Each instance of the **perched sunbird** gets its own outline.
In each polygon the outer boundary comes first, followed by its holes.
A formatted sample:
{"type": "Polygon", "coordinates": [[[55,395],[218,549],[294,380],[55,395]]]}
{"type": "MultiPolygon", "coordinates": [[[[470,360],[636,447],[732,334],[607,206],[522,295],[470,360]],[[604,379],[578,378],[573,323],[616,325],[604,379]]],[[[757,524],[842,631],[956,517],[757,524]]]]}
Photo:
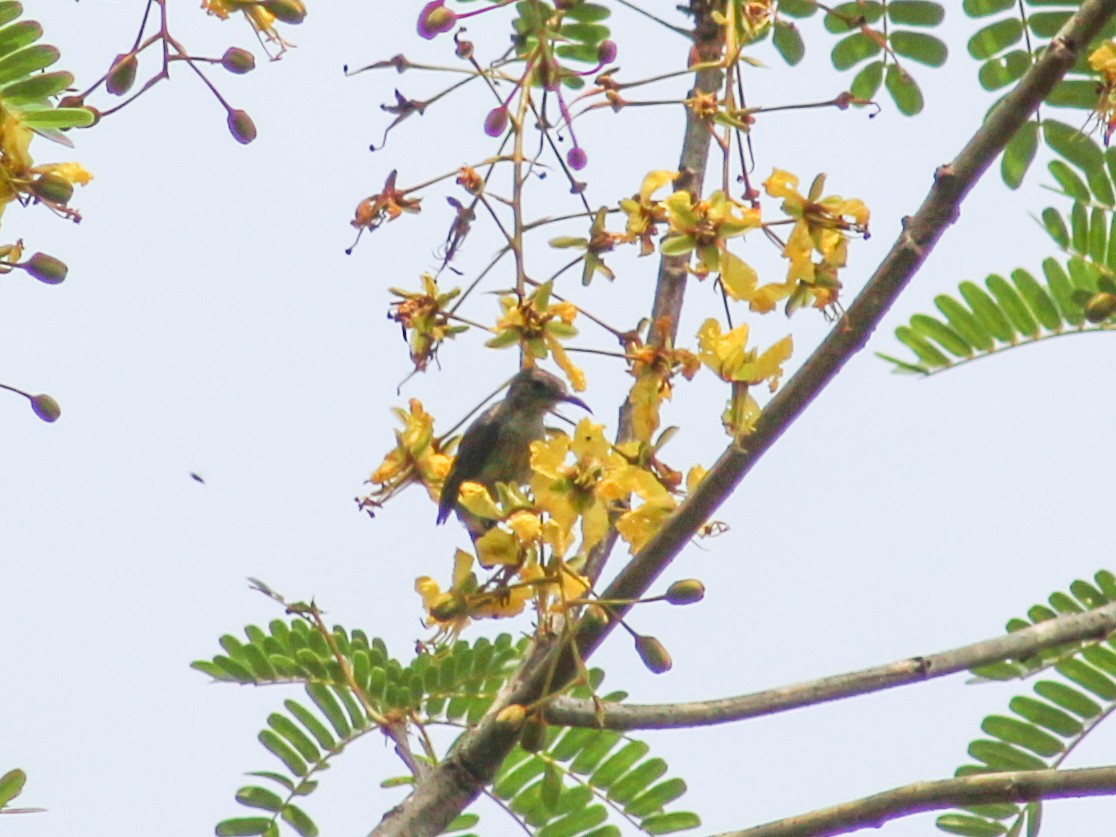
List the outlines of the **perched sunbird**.
{"type": "MultiPolygon", "coordinates": [[[[484,411],[465,431],[459,444],[456,457],[443,485],[437,517],[437,524],[443,523],[457,504],[459,491],[463,483],[469,481],[479,483],[494,493],[496,483],[524,484],[530,480],[530,443],[545,437],[544,416],[563,401],[590,410],[584,402],[568,393],[564,383],[554,375],[537,368],[522,369],[511,380],[505,398],[484,411]]],[[[458,515],[475,539],[486,530],[485,522],[459,508],[458,515]]]]}

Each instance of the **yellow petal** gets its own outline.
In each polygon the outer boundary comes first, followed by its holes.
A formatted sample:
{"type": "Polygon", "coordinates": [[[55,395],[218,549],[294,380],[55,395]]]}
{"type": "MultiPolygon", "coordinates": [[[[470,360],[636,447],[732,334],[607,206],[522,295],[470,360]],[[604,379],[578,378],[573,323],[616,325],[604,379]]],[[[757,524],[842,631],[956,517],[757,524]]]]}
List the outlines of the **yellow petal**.
{"type": "Polygon", "coordinates": [[[488,490],[482,485],[470,481],[462,484],[459,497],[459,503],[469,512],[479,517],[487,519],[499,519],[503,516],[488,490]]]}
{"type": "Polygon", "coordinates": [[[510,566],[515,566],[521,563],[520,547],[513,534],[499,527],[493,527],[475,542],[479,564],[487,568],[497,565],[510,566]]]}

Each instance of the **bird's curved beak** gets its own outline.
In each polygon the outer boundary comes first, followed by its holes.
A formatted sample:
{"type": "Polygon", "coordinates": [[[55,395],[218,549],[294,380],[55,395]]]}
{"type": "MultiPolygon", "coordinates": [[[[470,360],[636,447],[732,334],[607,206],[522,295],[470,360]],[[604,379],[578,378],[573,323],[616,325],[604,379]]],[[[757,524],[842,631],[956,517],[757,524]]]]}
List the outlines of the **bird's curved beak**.
{"type": "Polygon", "coordinates": [[[575,396],[569,395],[563,395],[560,400],[563,402],[573,404],[583,409],[592,414],[592,410],[580,399],[575,396]]]}

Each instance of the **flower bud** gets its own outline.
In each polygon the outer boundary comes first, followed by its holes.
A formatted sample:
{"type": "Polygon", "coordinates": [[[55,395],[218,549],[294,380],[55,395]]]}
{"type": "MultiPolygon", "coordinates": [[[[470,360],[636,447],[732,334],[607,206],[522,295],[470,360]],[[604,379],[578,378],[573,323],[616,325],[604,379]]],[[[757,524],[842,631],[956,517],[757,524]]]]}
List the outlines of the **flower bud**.
{"type": "Polygon", "coordinates": [[[417,24],[417,32],[423,38],[429,40],[449,30],[456,24],[457,16],[453,11],[444,7],[445,0],[434,0],[426,4],[421,11],[417,24]]]}
{"type": "Polygon", "coordinates": [[[613,62],[616,58],[618,50],[616,43],[610,39],[606,39],[598,45],[598,54],[597,58],[600,65],[604,65],[613,62]]]}
{"type": "Polygon", "coordinates": [[[38,252],[31,256],[28,260],[20,265],[25,271],[35,278],[47,284],[53,285],[61,283],[67,277],[68,267],[64,262],[51,256],[38,252]]]}
{"type": "Polygon", "coordinates": [[[247,144],[253,141],[257,135],[257,129],[249,115],[243,110],[237,109],[229,110],[227,123],[230,131],[233,137],[242,144],[247,144]]]}
{"type": "Polygon", "coordinates": [[[701,601],[705,594],[705,589],[702,583],[695,579],[679,580],[670,585],[664,596],[664,600],[673,605],[686,605],[701,601]]]}
{"type": "Polygon", "coordinates": [[[235,74],[244,74],[249,72],[255,68],[255,59],[253,54],[246,50],[235,47],[229,47],[221,58],[221,66],[228,71],[235,74]]]}
{"type": "Polygon", "coordinates": [[[30,184],[30,192],[40,199],[47,202],[65,205],[73,195],[73,185],[66,179],[56,174],[47,173],[40,176],[30,184]]]}
{"type": "Polygon", "coordinates": [[[1116,309],[1116,294],[1101,292],[1091,296],[1085,304],[1084,309],[1084,316],[1090,323],[1100,323],[1107,319],[1116,309]]]}
{"type": "Polygon", "coordinates": [[[32,409],[39,418],[45,422],[52,423],[60,417],[61,411],[60,406],[54,398],[46,394],[39,394],[30,397],[29,399],[32,409]]]}
{"type": "Polygon", "coordinates": [[[125,53],[117,56],[114,61],[106,78],[106,86],[107,92],[113,95],[122,95],[128,92],[134,84],[138,68],[138,62],[134,53],[125,53]]]}
{"type": "Polygon", "coordinates": [[[261,4],[265,10],[269,12],[279,21],[292,25],[301,23],[306,17],[307,11],[301,0],[262,0],[261,4]]]}
{"type": "Polygon", "coordinates": [[[508,110],[503,105],[490,111],[487,115],[484,121],[484,130],[487,135],[491,137],[501,137],[507,129],[509,118],[508,110]]]}
{"type": "Polygon", "coordinates": [[[579,146],[575,146],[568,151],[566,157],[568,166],[573,170],[577,171],[583,169],[587,163],[587,153],[579,146]]]}
{"type": "Polygon", "coordinates": [[[520,732],[519,744],[526,752],[535,753],[542,749],[546,740],[546,724],[538,713],[533,713],[525,722],[520,732]]]}
{"type": "Polygon", "coordinates": [[[663,644],[653,637],[640,635],[635,638],[635,646],[638,654],[645,665],[652,673],[659,674],[666,672],[672,667],[672,661],[663,644]]]}

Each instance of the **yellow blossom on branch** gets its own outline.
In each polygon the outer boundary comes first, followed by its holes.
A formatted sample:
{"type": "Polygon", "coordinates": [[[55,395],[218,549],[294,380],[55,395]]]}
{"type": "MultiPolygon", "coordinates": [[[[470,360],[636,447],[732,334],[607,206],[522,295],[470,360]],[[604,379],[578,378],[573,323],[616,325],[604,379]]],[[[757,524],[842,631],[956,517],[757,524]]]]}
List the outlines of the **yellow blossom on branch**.
{"type": "Polygon", "coordinates": [[[790,336],[782,338],[762,353],[746,347],[749,334],[748,326],[743,324],[727,332],[722,332],[720,323],[715,318],[708,318],[698,331],[699,356],[701,361],[724,381],[757,384],[767,380],[771,392],[775,390],[783,373],[783,365],[790,357],[793,351],[793,342],[790,336]]]}
{"type": "Polygon", "coordinates": [[[1106,147],[1116,127],[1116,44],[1111,40],[1106,40],[1089,55],[1088,61],[1091,69],[1099,75],[1097,101],[1093,108],[1098,120],[1105,126],[1104,141],[1106,147]]]}
{"type": "Polygon", "coordinates": [[[17,113],[7,111],[0,114],[0,214],[10,202],[19,199],[30,199],[46,205],[59,214],[80,221],[78,213],[66,206],[75,185],[86,185],[92,178],[91,174],[75,162],[45,164],[34,167],[29,148],[34,132],[23,123],[17,113]]]}
{"type": "Polygon", "coordinates": [[[650,255],[654,250],[653,238],[657,233],[657,225],[665,221],[667,216],[665,205],[660,202],[652,200],[652,195],[662,187],[672,182],[680,176],[677,171],[657,170],[648,173],[643,179],[638,193],[630,199],[622,199],[619,203],[620,209],[627,215],[626,236],[629,241],[638,241],[640,245],[640,256],[650,255]]]}
{"type": "Polygon", "coordinates": [[[808,303],[823,308],[835,302],[840,285],[836,274],[847,262],[848,236],[852,234],[868,237],[869,211],[863,201],[833,195],[822,197],[825,185],[824,174],[815,178],[806,196],[798,191],[798,177],[786,171],[776,168],[763,185],[769,196],[783,199],[782,210],[793,222],[793,228],[783,247],[783,255],[790,263],[785,281],[759,287],[751,302],[752,310],[770,311],[779,300],[790,297],[789,312],[808,303]]]}
{"type": "Polygon", "coordinates": [[[379,506],[387,499],[412,482],[421,482],[435,502],[439,495],[438,489],[449,470],[451,458],[441,447],[433,432],[433,417],[424,410],[419,399],[410,399],[408,410],[393,407],[393,412],[403,425],[403,429],[395,432],[396,446],[370,476],[369,481],[375,488],[366,497],[359,499],[361,508],[370,508],[379,506]]]}
{"type": "Polygon", "coordinates": [[[518,344],[536,359],[543,359],[550,353],[565,373],[575,391],[584,391],[586,384],[584,372],[572,363],[565,351],[561,341],[577,335],[577,330],[572,324],[578,310],[572,303],[559,301],[551,302],[552,283],[548,282],[538,286],[533,293],[522,299],[509,295],[500,299],[503,314],[496,324],[497,335],[485,343],[489,348],[502,348],[518,344]]]}
{"type": "MultiPolygon", "coordinates": [[[[583,555],[604,537],[608,529],[608,503],[597,492],[598,484],[612,471],[628,467],[628,461],[615,450],[604,436],[603,425],[594,424],[588,419],[581,419],[572,437],[559,433],[547,440],[532,443],[531,465],[533,470],[532,489],[538,508],[546,512],[557,527],[557,531],[543,532],[554,549],[556,544],[568,548],[572,541],[572,531],[579,518],[581,523],[581,544],[578,551],[583,555]],[[567,463],[570,453],[576,458],[572,464],[567,463]]],[[[555,548],[555,553],[561,555],[565,552],[555,548]]]]}
{"type": "Polygon", "coordinates": [[[680,373],[688,380],[692,379],[700,366],[697,356],[686,350],[673,348],[672,344],[662,345],[634,343],[628,347],[627,356],[630,366],[630,372],[636,380],[629,394],[628,400],[632,410],[632,425],[635,438],[648,443],[660,424],[660,409],[663,402],[670,399],[673,393],[671,381],[674,375],[680,373]]]}
{"type": "Polygon", "coordinates": [[[426,622],[429,627],[438,627],[438,639],[451,639],[457,636],[471,619],[488,618],[506,618],[520,614],[535,594],[531,585],[498,585],[488,590],[482,589],[472,569],[473,556],[462,550],[456,551],[452,584],[449,590],[443,592],[436,581],[426,576],[416,579],[415,589],[421,597],[428,616],[426,622]]]}
{"type": "Polygon", "coordinates": [[[638,505],[622,514],[616,523],[616,530],[634,552],[639,551],[659,529],[677,505],[675,498],[655,475],[646,469],[630,464],[624,468],[614,470],[603,480],[598,492],[603,498],[611,500],[626,500],[633,496],[640,501],[638,505]]]}
{"type": "Polygon", "coordinates": [[[670,231],[659,246],[663,255],[676,256],[692,252],[696,254],[697,266],[693,269],[700,275],[721,271],[721,257],[724,252],[727,240],[761,226],[760,212],[757,208],[747,207],[718,190],[707,199],[695,202],[687,191],[677,191],[664,201],[670,231]]]}
{"type": "Polygon", "coordinates": [[[422,371],[436,354],[439,347],[444,340],[468,329],[465,325],[449,325],[449,317],[446,307],[461,291],[456,288],[446,293],[440,293],[435,278],[425,272],[421,277],[423,287],[421,292],[411,292],[392,287],[388,290],[401,300],[391,303],[388,318],[401,324],[405,336],[409,335],[410,356],[417,370],[422,371]]]}

